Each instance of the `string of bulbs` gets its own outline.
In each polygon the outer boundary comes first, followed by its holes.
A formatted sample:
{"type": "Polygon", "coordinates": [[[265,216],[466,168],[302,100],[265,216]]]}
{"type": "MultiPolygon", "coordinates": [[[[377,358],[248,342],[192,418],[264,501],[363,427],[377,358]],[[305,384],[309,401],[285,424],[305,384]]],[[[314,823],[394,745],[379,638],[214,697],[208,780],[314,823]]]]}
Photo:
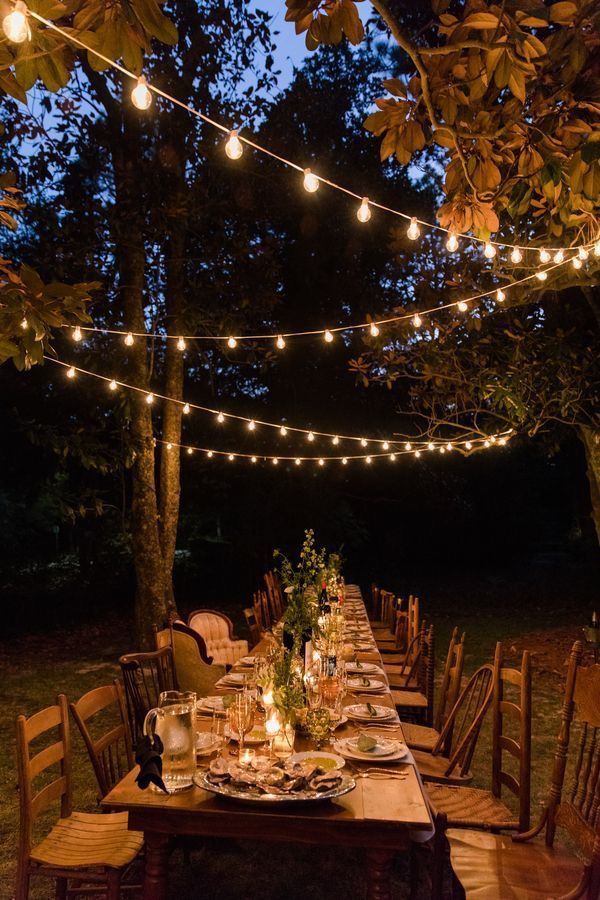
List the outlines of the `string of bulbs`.
{"type": "MultiPolygon", "coordinates": [[[[511,250],[510,259],[515,264],[519,264],[526,252],[538,252],[543,263],[549,261],[551,253],[566,253],[564,248],[544,248],[540,250],[523,245],[484,239],[462,232],[458,232],[413,216],[362,195],[330,179],[325,178],[247,137],[215,120],[189,105],[148,82],[144,75],[138,76],[130,70],[93,48],[76,36],[28,7],[23,0],[15,0],[12,11],[3,18],[2,26],[5,34],[10,41],[19,44],[31,39],[29,16],[61,36],[66,40],[90,53],[135,82],[131,95],[133,105],[144,112],[151,106],[154,94],[187,111],[212,127],[226,134],[225,151],[231,160],[239,160],[247,146],[268,156],[285,166],[302,174],[304,188],[309,193],[315,193],[322,184],[360,201],[356,214],[359,222],[366,223],[371,219],[373,208],[399,217],[409,222],[407,233],[409,239],[418,240],[422,227],[448,235],[446,245],[449,252],[457,252],[461,240],[482,245],[485,258],[493,260],[499,248],[511,250]],[[547,259],[542,259],[542,254],[547,254],[547,259]]],[[[579,249],[589,250],[594,242],[581,245],[579,249]]]]}
{"type": "MultiPolygon", "coordinates": [[[[473,434],[467,437],[462,435],[460,439],[437,441],[416,440],[405,435],[400,439],[390,439],[342,434],[298,427],[285,424],[250,418],[163,395],[68,363],[45,354],[44,359],[64,368],[68,379],[74,380],[78,374],[98,379],[106,383],[111,391],[115,392],[120,388],[142,395],[150,407],[158,400],[171,403],[181,406],[183,414],[188,415],[194,410],[213,415],[220,426],[228,421],[239,421],[245,423],[248,431],[255,432],[260,426],[276,429],[283,438],[291,433],[304,435],[310,444],[318,438],[328,438],[336,448],[343,441],[358,442],[363,449],[371,445],[381,448],[381,452],[362,454],[352,457],[333,456],[328,458],[334,459],[351,458],[362,458],[387,455],[401,452],[419,454],[424,450],[444,452],[459,448],[468,452],[480,445],[487,447],[497,442],[503,446],[512,430],[497,435],[485,436],[473,434]]],[[[295,456],[286,457],[278,456],[277,459],[295,459],[295,456]]],[[[301,459],[317,459],[324,458],[308,456],[301,459]]],[[[236,454],[242,456],[250,456],[250,454],[236,454]]],[[[184,448],[188,445],[176,445],[184,448]]]]}
{"type": "MultiPolygon", "coordinates": [[[[381,328],[398,322],[411,320],[412,325],[416,330],[423,325],[423,320],[445,310],[454,308],[463,313],[467,312],[476,301],[489,297],[502,304],[506,298],[506,292],[512,288],[535,279],[542,282],[546,281],[549,273],[569,263],[579,271],[589,256],[587,248],[581,247],[570,256],[566,257],[562,251],[555,253],[552,265],[507,284],[502,288],[498,287],[455,301],[414,312],[357,323],[320,329],[249,334],[221,335],[192,334],[176,335],[159,332],[138,332],[121,329],[79,325],[72,328],[72,337],[75,342],[82,342],[84,333],[99,333],[123,337],[126,346],[132,346],[136,338],[176,341],[178,349],[182,352],[186,350],[188,341],[205,341],[226,342],[230,349],[236,348],[239,342],[273,340],[278,351],[285,349],[287,340],[292,338],[321,336],[327,344],[333,342],[336,334],[367,329],[372,337],[380,335],[381,328]]],[[[600,239],[594,244],[593,251],[595,256],[600,258],[600,239]]],[[[22,323],[23,328],[28,328],[26,317],[22,323]]],[[[548,262],[549,254],[543,261],[548,262]]]]}

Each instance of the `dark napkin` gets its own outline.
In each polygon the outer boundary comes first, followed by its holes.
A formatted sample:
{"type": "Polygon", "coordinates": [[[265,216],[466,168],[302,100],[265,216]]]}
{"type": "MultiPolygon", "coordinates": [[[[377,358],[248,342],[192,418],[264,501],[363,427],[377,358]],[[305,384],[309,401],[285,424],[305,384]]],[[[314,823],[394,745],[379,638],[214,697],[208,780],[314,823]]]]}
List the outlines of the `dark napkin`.
{"type": "Polygon", "coordinates": [[[141,738],[136,747],[135,760],[141,768],[135,780],[139,787],[144,790],[152,783],[167,794],[169,793],[165,786],[162,777],[162,760],[161,755],[164,749],[161,739],[156,733],[153,737],[146,735],[141,738]]]}

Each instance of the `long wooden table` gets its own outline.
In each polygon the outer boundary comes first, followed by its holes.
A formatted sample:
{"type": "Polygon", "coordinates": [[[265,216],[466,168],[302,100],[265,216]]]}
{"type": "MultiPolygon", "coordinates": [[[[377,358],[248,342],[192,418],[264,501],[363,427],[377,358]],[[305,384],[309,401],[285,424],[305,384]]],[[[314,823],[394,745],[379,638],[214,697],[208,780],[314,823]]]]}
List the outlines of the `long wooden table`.
{"type": "MultiPolygon", "coordinates": [[[[104,799],[102,805],[108,809],[129,812],[129,829],[144,832],[146,853],[143,892],[143,900],[164,900],[167,895],[168,864],[173,835],[207,836],[362,848],[366,853],[368,900],[390,900],[390,868],[393,855],[408,848],[412,832],[424,836],[432,830],[432,821],[415,766],[399,762],[392,767],[407,772],[404,780],[381,780],[358,778],[354,791],[334,801],[298,807],[266,808],[218,797],[194,786],[186,791],[168,796],[149,789],[141,791],[134,782],[137,770],[130,772],[104,799]]],[[[373,698],[347,694],[345,705],[370,699],[375,703],[394,708],[388,688],[383,696],[373,698]]],[[[356,654],[361,660],[381,663],[379,653],[375,650],[356,654]]],[[[349,722],[336,731],[336,736],[348,736],[356,732],[357,726],[349,722]]],[[[198,730],[210,729],[210,719],[198,716],[198,730]]],[[[356,613],[363,621],[369,622],[361,600],[356,613]]],[[[311,748],[308,740],[296,739],[296,749],[311,748]]],[[[393,733],[382,731],[388,738],[393,733]]],[[[261,644],[253,652],[260,653],[261,644]]]]}

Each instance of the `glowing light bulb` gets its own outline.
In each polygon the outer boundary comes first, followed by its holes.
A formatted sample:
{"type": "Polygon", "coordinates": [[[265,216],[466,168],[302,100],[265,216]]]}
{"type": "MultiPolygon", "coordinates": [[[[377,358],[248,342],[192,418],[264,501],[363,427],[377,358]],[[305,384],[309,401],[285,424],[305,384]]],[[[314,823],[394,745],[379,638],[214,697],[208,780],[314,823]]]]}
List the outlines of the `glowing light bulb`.
{"type": "Polygon", "coordinates": [[[82,332],[80,327],[77,325],[73,331],[72,337],[75,342],[80,342],[82,339],[82,332]]]}
{"type": "Polygon", "coordinates": [[[415,457],[418,458],[421,456],[421,452],[420,450],[416,450],[414,454],[415,457]]]}
{"type": "Polygon", "coordinates": [[[449,441],[446,446],[447,451],[452,451],[453,447],[453,446],[449,441]]]}
{"type": "Polygon", "coordinates": [[[287,428],[283,425],[279,428],[281,436],[283,436],[287,435],[287,428]]]}
{"type": "Polygon", "coordinates": [[[278,465],[279,461],[277,457],[274,457],[272,460],[272,464],[274,465],[278,465]]]}
{"type": "Polygon", "coordinates": [[[413,318],[413,325],[417,328],[418,328],[422,325],[422,321],[421,317],[417,314],[415,314],[413,318]]]}
{"type": "Polygon", "coordinates": [[[24,2],[17,0],[13,9],[9,14],[4,17],[2,25],[4,33],[9,40],[14,43],[22,43],[31,38],[31,33],[29,24],[27,18],[27,8],[24,2]]]}
{"type": "Polygon", "coordinates": [[[301,460],[300,458],[296,458],[295,461],[296,466],[297,466],[301,465],[301,460]]]}
{"type": "Polygon", "coordinates": [[[324,338],[326,342],[330,343],[334,340],[333,335],[330,330],[326,330],[324,333],[324,338]]]}
{"type": "Polygon", "coordinates": [[[543,281],[547,280],[547,272],[544,270],[542,270],[536,273],[536,278],[540,281],[544,282],[543,281]]]}
{"type": "Polygon", "coordinates": [[[118,386],[116,380],[111,380],[109,384],[109,389],[112,391],[116,391],[118,386]]]}
{"type": "Polygon", "coordinates": [[[148,87],[145,76],[141,75],[138,79],[136,84],[131,93],[131,98],[135,107],[140,110],[147,110],[150,106],[152,102],[152,94],[148,87]]]}
{"type": "Polygon", "coordinates": [[[513,264],[517,264],[522,261],[523,255],[521,251],[518,247],[514,247],[512,251],[510,257],[513,264]]]}
{"type": "Polygon", "coordinates": [[[238,132],[236,130],[232,130],[225,144],[225,150],[226,154],[230,159],[235,160],[239,159],[243,153],[243,145],[238,136],[238,132]]]}
{"type": "Polygon", "coordinates": [[[186,402],[183,407],[183,414],[188,415],[190,412],[190,404],[186,402]]]}
{"type": "Polygon", "coordinates": [[[311,431],[310,431],[307,436],[307,440],[310,442],[312,442],[315,440],[315,436],[313,432],[311,431]]]}
{"type": "Polygon", "coordinates": [[[457,307],[459,311],[463,312],[467,311],[468,307],[468,305],[466,301],[460,301],[457,303],[457,307]]]}
{"type": "Polygon", "coordinates": [[[443,446],[440,446],[438,449],[441,454],[445,454],[446,450],[447,449],[443,446]]]}
{"type": "Polygon", "coordinates": [[[542,248],[539,252],[539,258],[541,263],[545,264],[549,262],[551,257],[550,253],[544,248],[542,248]]]}
{"type": "Polygon", "coordinates": [[[413,217],[407,230],[407,237],[411,240],[417,240],[420,235],[420,230],[419,225],[417,219],[413,217]]]}
{"type": "Polygon", "coordinates": [[[229,454],[228,458],[229,460],[230,461],[234,461],[234,456],[233,454],[229,454]]]}
{"type": "Polygon", "coordinates": [[[405,445],[405,449],[406,451],[410,451],[412,448],[412,446],[410,442],[406,442],[405,445]]]}
{"type": "Polygon", "coordinates": [[[465,447],[467,450],[471,450],[472,449],[472,445],[471,441],[466,441],[465,443],[465,447]]]}
{"type": "Polygon", "coordinates": [[[70,379],[74,379],[76,375],[76,371],[74,367],[72,365],[67,371],[67,377],[70,379]]]}
{"type": "Polygon", "coordinates": [[[303,185],[305,190],[310,193],[314,193],[318,190],[320,182],[318,176],[311,172],[310,168],[304,169],[304,176],[303,185]]]}
{"type": "Polygon", "coordinates": [[[347,465],[347,459],[345,456],[341,461],[343,465],[347,465]]]}
{"type": "Polygon", "coordinates": [[[152,405],[154,402],[154,396],[152,392],[151,392],[146,395],[145,400],[145,401],[148,405],[152,405]]]}
{"type": "Polygon", "coordinates": [[[258,462],[257,461],[257,457],[256,456],[252,456],[251,458],[251,462],[254,463],[258,462]]]}
{"type": "Polygon", "coordinates": [[[235,337],[231,336],[227,339],[227,344],[230,349],[234,349],[237,345],[237,341],[235,337]]]}
{"type": "Polygon", "coordinates": [[[247,426],[250,431],[254,431],[256,427],[254,420],[251,420],[248,424],[247,426]]]}
{"type": "Polygon", "coordinates": [[[396,460],[396,455],[395,453],[391,453],[389,456],[389,459],[393,462],[397,461],[396,460]]]}
{"type": "Polygon", "coordinates": [[[493,445],[496,441],[496,437],[495,435],[491,435],[490,437],[490,441],[493,445]]]}
{"type": "Polygon", "coordinates": [[[505,298],[505,294],[503,290],[502,289],[498,289],[496,293],[496,300],[499,302],[504,302],[505,298]]]}
{"type": "Polygon", "coordinates": [[[596,242],[594,246],[594,254],[596,257],[600,257],[600,240],[596,241],[596,242]]]}
{"type": "Polygon", "coordinates": [[[578,257],[574,257],[572,260],[573,269],[574,268],[577,270],[581,269],[583,264],[581,259],[578,257]]]}
{"type": "Polygon", "coordinates": [[[433,451],[435,447],[433,442],[429,442],[428,445],[428,450],[433,451]]]}
{"type": "Polygon", "coordinates": [[[206,454],[207,458],[212,458],[213,456],[213,451],[209,450],[206,454]]]}
{"type": "Polygon", "coordinates": [[[129,332],[124,339],[124,342],[126,346],[132,346],[134,342],[134,340],[133,336],[131,332],[129,332]]]}
{"type": "Polygon", "coordinates": [[[177,344],[177,349],[182,352],[186,349],[186,344],[184,339],[181,335],[178,339],[177,344]]]}
{"type": "Polygon", "coordinates": [[[504,446],[506,445],[506,439],[505,437],[501,437],[498,441],[499,445],[504,446]]]}
{"type": "Polygon", "coordinates": [[[389,443],[388,441],[384,441],[382,445],[382,449],[384,450],[388,450],[389,448],[389,443]]]}
{"type": "Polygon", "coordinates": [[[367,456],[365,459],[365,463],[367,464],[371,464],[372,462],[372,458],[371,456],[367,456]]]}
{"type": "Polygon", "coordinates": [[[221,412],[220,411],[217,415],[217,421],[222,424],[225,420],[225,417],[223,413],[221,412]]]}
{"type": "Polygon", "coordinates": [[[564,259],[564,253],[562,249],[559,249],[555,254],[553,258],[554,263],[556,264],[560,264],[564,259]]]}
{"type": "Polygon", "coordinates": [[[587,260],[589,256],[589,253],[586,247],[581,246],[578,251],[578,255],[581,260],[587,260]]]}
{"type": "Polygon", "coordinates": [[[446,249],[450,252],[455,252],[458,248],[459,244],[458,239],[454,233],[450,233],[446,242],[446,249]]]}
{"type": "MultiPolygon", "coordinates": [[[[194,451],[192,447],[188,447],[187,450],[188,455],[192,455],[194,451]]],[[[212,452],[210,455],[212,456],[212,452]]]]}
{"type": "Polygon", "coordinates": [[[368,222],[371,217],[371,210],[369,204],[368,197],[363,197],[361,204],[357,211],[356,215],[359,222],[364,223],[368,222]]]}
{"type": "Polygon", "coordinates": [[[375,337],[379,335],[380,332],[379,328],[376,323],[372,322],[370,325],[370,332],[371,336],[375,337]]]}
{"type": "Polygon", "coordinates": [[[339,443],[339,438],[338,436],[334,436],[332,440],[332,444],[337,446],[339,443]]]}
{"type": "Polygon", "coordinates": [[[166,449],[170,451],[172,449],[172,445],[170,442],[166,444],[166,449]]]}
{"type": "Polygon", "coordinates": [[[318,463],[318,465],[322,467],[325,463],[323,458],[319,458],[318,463]]]}
{"type": "Polygon", "coordinates": [[[276,340],[276,347],[281,350],[285,348],[286,344],[286,343],[282,335],[279,335],[276,340]]]}
{"type": "Polygon", "coordinates": [[[25,330],[30,326],[26,317],[24,317],[21,322],[21,327],[24,331],[25,330]]]}
{"type": "Polygon", "coordinates": [[[488,259],[493,259],[496,255],[496,248],[491,242],[486,242],[484,249],[484,256],[488,259]]]}
{"type": "Polygon", "coordinates": [[[368,441],[364,438],[363,437],[360,441],[361,446],[364,448],[368,445],[368,441]]]}
{"type": "Polygon", "coordinates": [[[487,448],[491,447],[490,446],[490,441],[488,440],[487,439],[484,443],[484,447],[487,448]]]}

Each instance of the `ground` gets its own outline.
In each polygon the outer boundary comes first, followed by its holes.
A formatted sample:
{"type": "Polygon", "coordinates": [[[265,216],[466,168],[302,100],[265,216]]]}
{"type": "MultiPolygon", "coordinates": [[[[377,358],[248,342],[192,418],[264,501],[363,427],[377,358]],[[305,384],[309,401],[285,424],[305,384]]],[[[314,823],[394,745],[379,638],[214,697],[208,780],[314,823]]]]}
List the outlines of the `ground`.
{"type": "MultiPolygon", "coordinates": [[[[495,641],[502,640],[509,659],[516,660],[525,647],[532,651],[533,679],[532,815],[535,819],[547,783],[558,720],[566,656],[573,641],[579,638],[590,611],[590,578],[596,572],[563,562],[516,573],[455,575],[450,578],[420,577],[424,607],[436,627],[438,657],[443,658],[450,630],[455,623],[466,631],[466,670],[467,674],[492,655],[495,641]]],[[[19,712],[29,714],[53,702],[59,689],[72,699],[118,675],[118,656],[135,648],[128,624],[113,615],[104,622],[16,638],[0,646],[4,701],[0,709],[0,726],[4,737],[0,745],[0,832],[5,836],[0,846],[0,898],[12,898],[18,821],[18,799],[14,761],[14,719],[19,712]]],[[[355,851],[215,841],[192,853],[192,866],[186,867],[179,852],[172,858],[171,895],[179,900],[201,896],[218,900],[301,898],[363,897],[364,862],[355,851]]],[[[79,737],[74,728],[76,808],[94,810],[96,803],[95,781],[79,737]]],[[[474,763],[477,784],[485,787],[488,782],[489,762],[487,729],[482,735],[474,763]]],[[[407,864],[399,859],[394,870],[394,897],[406,897],[407,864]]],[[[32,899],[54,896],[42,879],[32,889],[32,899]]]]}

